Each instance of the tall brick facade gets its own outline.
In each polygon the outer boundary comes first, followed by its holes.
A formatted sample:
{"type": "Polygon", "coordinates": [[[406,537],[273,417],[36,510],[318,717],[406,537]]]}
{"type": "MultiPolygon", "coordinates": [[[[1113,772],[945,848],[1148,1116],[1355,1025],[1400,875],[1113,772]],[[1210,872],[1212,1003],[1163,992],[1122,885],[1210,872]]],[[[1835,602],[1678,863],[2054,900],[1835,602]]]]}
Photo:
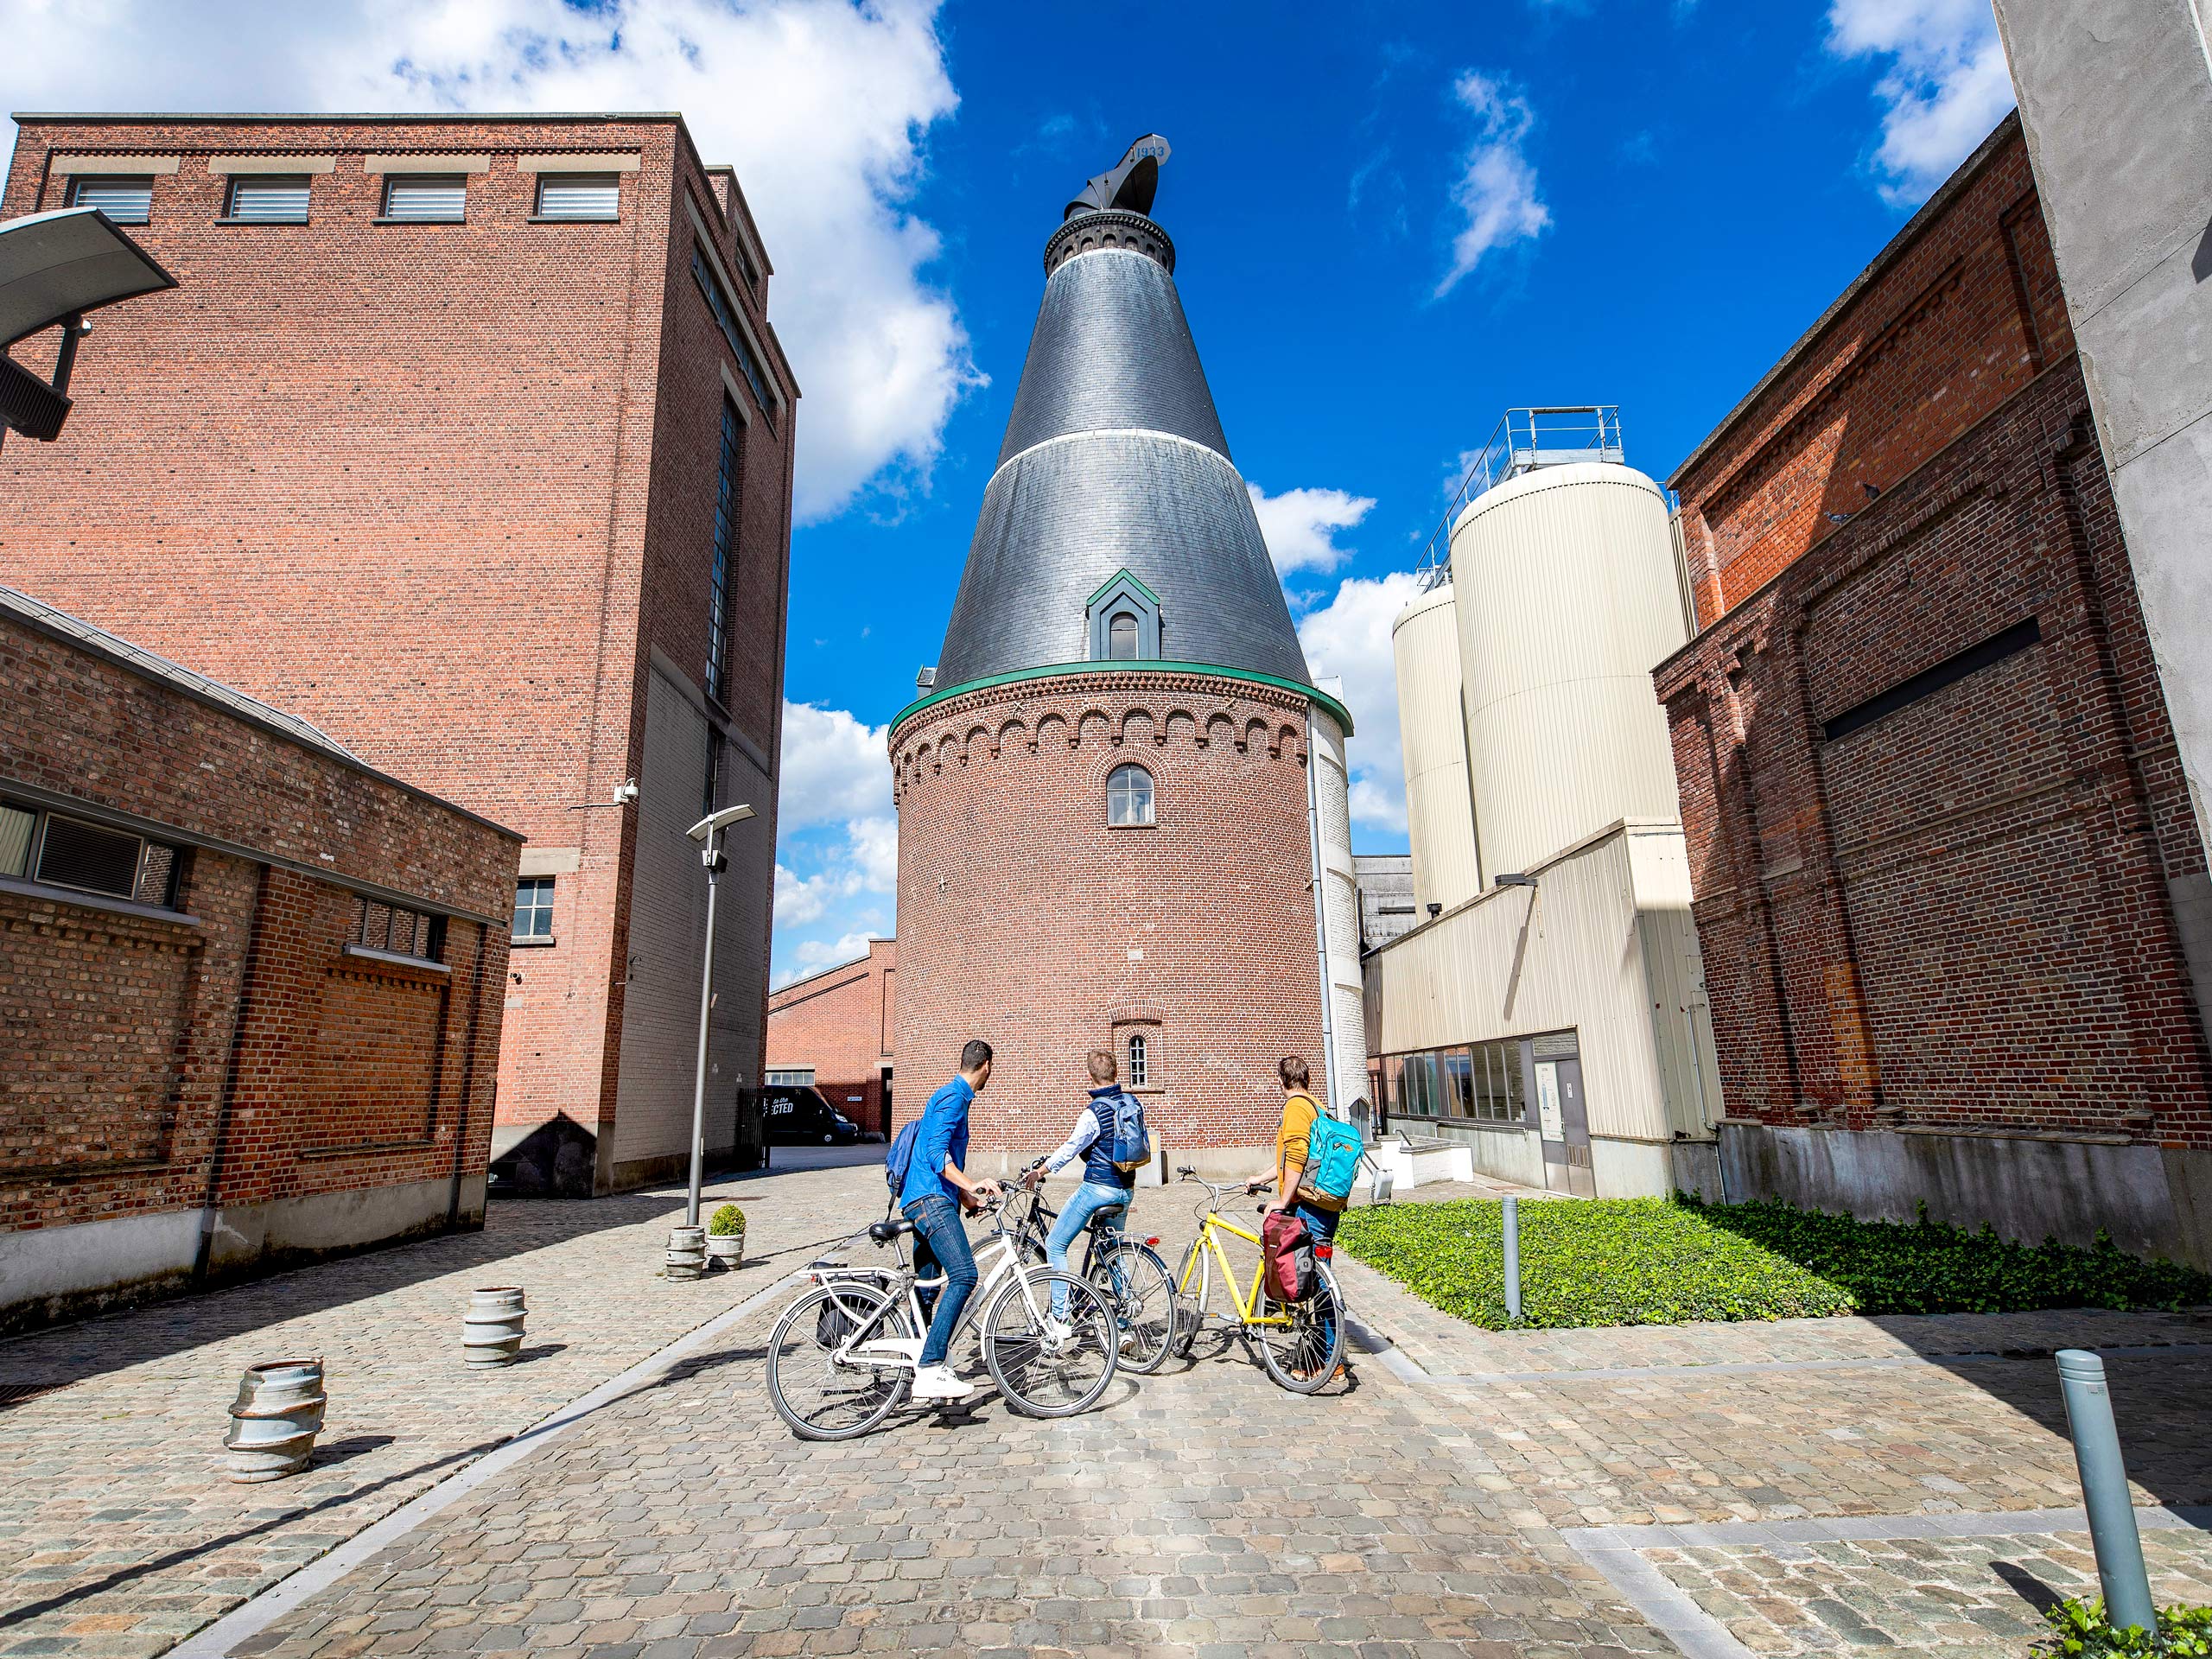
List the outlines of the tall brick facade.
{"type": "Polygon", "coordinates": [[[866,957],[823,970],[775,991],[770,995],[766,1063],[769,1071],[810,1069],[822,1094],[867,1132],[887,1133],[895,1090],[893,1071],[898,1014],[897,944],[893,939],[870,939],[866,957]]]}
{"type": "Polygon", "coordinates": [[[2212,1058],[2171,893],[2205,868],[2023,143],[2011,118],[1677,473],[1683,543],[1704,630],[1655,676],[1669,721],[1726,1101],[1722,1152],[1734,1188],[1906,1217],[1922,1200],[1946,1219],[2084,1239],[2106,1228],[2126,1247],[2212,1257],[2212,1058]]]}
{"type": "Polygon", "coordinates": [[[482,1220],[518,835],[377,773],[339,749],[177,671],[147,672],[124,646],[13,594],[0,595],[0,1331],[156,1291],[482,1220]],[[51,842],[63,830],[151,843],[162,877],[124,895],[86,889],[51,842]],[[410,920],[395,951],[392,909],[410,920]]]}
{"type": "Polygon", "coordinates": [[[0,579],[314,720],[372,763],[527,833],[522,875],[550,883],[550,933],[521,938],[507,974],[496,1153],[517,1185],[601,1192],[670,1173],[688,1147],[703,887],[684,829],[709,802],[751,801],[760,816],[733,834],[721,903],[709,1147],[730,1144],[741,1095],[759,1084],[765,1011],[796,385],[766,317],[769,268],[731,173],[703,166],[677,116],[433,119],[22,117],[4,204],[11,214],[67,205],[71,180],[99,172],[148,178],[151,207],[131,234],[180,279],[179,292],[103,315],[72,387],[78,404],[60,442],[9,445],[0,459],[0,579]],[[450,173],[466,191],[462,223],[397,222],[388,189],[426,168],[450,173]],[[307,185],[305,223],[238,223],[238,182],[290,169],[307,185]],[[539,192],[581,170],[613,184],[613,218],[556,219],[539,192]],[[725,544],[727,641],[717,685],[707,661],[718,534],[725,544]],[[628,779],[640,787],[635,805],[608,806],[628,779]]]}
{"type": "Polygon", "coordinates": [[[1019,1165],[1058,1146],[1086,1088],[1085,1052],[1107,1046],[1126,1058],[1130,1035],[1146,1039],[1147,1123],[1172,1153],[1261,1146],[1274,1131],[1282,1101],[1274,1067],[1284,1053],[1307,1057],[1319,1079],[1322,1049],[1306,782],[1306,703],[1294,693],[1207,676],[1107,671],[1039,679],[951,698],[914,714],[890,734],[900,836],[899,1058],[908,1111],[951,1074],[963,1041],[982,1036],[998,1051],[995,1078],[973,1110],[974,1145],[1019,1165]],[[1107,779],[1116,766],[1135,760],[1154,779],[1155,823],[1109,824],[1107,779]]]}

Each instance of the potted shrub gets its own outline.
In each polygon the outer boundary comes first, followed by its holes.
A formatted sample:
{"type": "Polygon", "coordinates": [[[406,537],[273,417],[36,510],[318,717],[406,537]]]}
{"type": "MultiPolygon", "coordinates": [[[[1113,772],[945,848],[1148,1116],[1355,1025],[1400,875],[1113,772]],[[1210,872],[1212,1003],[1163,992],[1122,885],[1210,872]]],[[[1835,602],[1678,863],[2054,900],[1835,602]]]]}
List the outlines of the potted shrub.
{"type": "Polygon", "coordinates": [[[741,1266],[745,1237],[746,1218],[742,1210],[734,1205],[724,1204],[709,1216],[706,1243],[710,1262],[724,1268],[734,1269],[741,1266]]]}

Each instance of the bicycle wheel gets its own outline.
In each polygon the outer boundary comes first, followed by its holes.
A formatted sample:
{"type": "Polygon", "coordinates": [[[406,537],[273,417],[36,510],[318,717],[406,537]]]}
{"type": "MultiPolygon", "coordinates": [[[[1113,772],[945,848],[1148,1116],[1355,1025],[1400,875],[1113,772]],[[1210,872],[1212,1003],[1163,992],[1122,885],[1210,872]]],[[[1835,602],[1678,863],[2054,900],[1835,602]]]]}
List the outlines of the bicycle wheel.
{"type": "Polygon", "coordinates": [[[766,1358],[767,1385],[773,1407],[797,1435],[811,1440],[842,1440],[865,1433],[880,1423],[906,1396],[913,1375],[911,1365],[898,1361],[838,1355],[857,1332],[861,1341],[912,1337],[907,1313],[882,1290],[857,1281],[834,1281],[806,1292],[781,1316],[770,1338],[766,1358]]]}
{"type": "Polygon", "coordinates": [[[1065,1417],[1089,1408],[1103,1395],[1117,1368],[1118,1333],[1113,1313],[1105,1298],[1090,1283],[1071,1274],[1031,1269],[1016,1277],[994,1300],[982,1325],[982,1345],[989,1372],[1011,1408],[1025,1414],[1040,1417],[1065,1417]],[[1065,1292],[1067,1335],[1056,1339],[1046,1328],[1054,1287],[1065,1292]]]}
{"type": "Polygon", "coordinates": [[[1179,1305],[1171,1274],[1161,1259],[1146,1245],[1125,1242],[1100,1249],[1090,1266],[1090,1281],[1105,1294],[1119,1329],[1120,1365],[1141,1375],[1153,1374],[1166,1361],[1174,1343],[1179,1323],[1179,1305]]]}
{"type": "Polygon", "coordinates": [[[1332,1271],[1325,1263],[1316,1262],[1316,1285],[1308,1298],[1288,1307],[1288,1324],[1247,1326],[1265,1370],[1277,1384],[1289,1391],[1311,1395],[1325,1386],[1335,1376],[1345,1341],[1344,1305],[1332,1271]]]}

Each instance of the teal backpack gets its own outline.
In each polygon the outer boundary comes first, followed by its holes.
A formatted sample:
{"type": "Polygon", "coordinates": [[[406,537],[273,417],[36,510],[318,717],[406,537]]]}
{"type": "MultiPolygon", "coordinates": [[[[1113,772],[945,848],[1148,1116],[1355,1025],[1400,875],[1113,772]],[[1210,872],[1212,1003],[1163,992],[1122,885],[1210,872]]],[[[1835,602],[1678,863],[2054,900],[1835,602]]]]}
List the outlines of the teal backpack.
{"type": "Polygon", "coordinates": [[[1364,1147],[1358,1129],[1323,1112],[1318,1115],[1310,1134],[1303,1184],[1310,1185],[1317,1193],[1332,1199],[1349,1198],[1364,1147]]]}

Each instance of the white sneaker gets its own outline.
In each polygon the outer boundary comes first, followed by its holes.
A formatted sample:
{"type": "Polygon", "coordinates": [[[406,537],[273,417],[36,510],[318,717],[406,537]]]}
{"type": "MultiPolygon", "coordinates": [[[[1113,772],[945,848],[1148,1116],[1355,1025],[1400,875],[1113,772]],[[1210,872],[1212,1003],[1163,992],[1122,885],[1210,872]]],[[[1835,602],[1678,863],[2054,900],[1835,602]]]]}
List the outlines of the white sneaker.
{"type": "Polygon", "coordinates": [[[1047,1352],[1056,1354],[1074,1340],[1075,1333],[1072,1325],[1065,1319],[1048,1314],[1044,1325],[1043,1343],[1047,1352]]]}
{"type": "Polygon", "coordinates": [[[940,1364],[918,1368],[912,1387],[912,1397],[918,1401],[955,1402],[964,1400],[975,1391],[973,1386],[955,1375],[949,1366],[940,1364]]]}
{"type": "Polygon", "coordinates": [[[1135,1351],[1139,1344],[1139,1334],[1133,1330],[1124,1329],[1120,1332],[1118,1348],[1122,1355],[1126,1356],[1135,1351]]]}

